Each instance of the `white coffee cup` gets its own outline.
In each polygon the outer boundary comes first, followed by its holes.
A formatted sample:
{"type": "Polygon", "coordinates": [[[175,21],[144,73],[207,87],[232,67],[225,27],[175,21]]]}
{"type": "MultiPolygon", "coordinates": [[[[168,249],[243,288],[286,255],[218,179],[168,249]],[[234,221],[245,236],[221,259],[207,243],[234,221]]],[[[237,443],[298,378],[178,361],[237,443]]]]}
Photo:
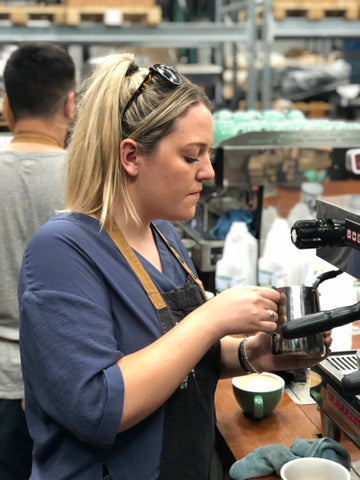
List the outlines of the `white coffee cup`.
{"type": "Polygon", "coordinates": [[[293,460],[283,465],[280,471],[281,480],[351,480],[350,472],[342,465],[334,461],[322,458],[312,457],[306,457],[293,460]]]}

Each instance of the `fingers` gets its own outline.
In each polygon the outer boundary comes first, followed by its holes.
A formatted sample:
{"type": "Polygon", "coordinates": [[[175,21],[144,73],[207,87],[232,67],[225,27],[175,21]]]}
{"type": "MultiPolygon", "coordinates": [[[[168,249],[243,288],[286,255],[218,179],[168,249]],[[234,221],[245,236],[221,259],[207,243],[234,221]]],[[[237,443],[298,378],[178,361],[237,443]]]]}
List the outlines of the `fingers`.
{"type": "Polygon", "coordinates": [[[277,327],[277,323],[279,318],[278,311],[278,305],[277,301],[280,297],[280,294],[275,290],[263,287],[256,287],[255,292],[253,292],[251,296],[252,296],[256,312],[261,323],[261,329],[266,332],[274,331],[277,327]]]}
{"type": "Polygon", "coordinates": [[[323,341],[326,348],[327,355],[332,352],[331,351],[330,349],[332,342],[331,331],[328,331],[323,333],[323,341]]]}
{"type": "Polygon", "coordinates": [[[277,329],[277,323],[279,319],[278,310],[278,301],[281,295],[275,290],[263,287],[242,287],[238,286],[224,291],[215,297],[215,302],[211,305],[217,308],[216,322],[221,322],[222,327],[227,329],[226,334],[244,333],[260,331],[271,333],[277,329]]]}
{"type": "Polygon", "coordinates": [[[278,319],[278,314],[276,310],[266,309],[265,310],[265,321],[272,322],[273,322],[277,323],[278,319]]]}
{"type": "Polygon", "coordinates": [[[270,332],[274,331],[277,327],[278,315],[276,311],[271,309],[265,309],[264,312],[265,318],[264,316],[265,321],[265,325],[263,322],[264,329],[263,327],[263,331],[270,332]]]}
{"type": "Polygon", "coordinates": [[[279,309],[279,305],[275,302],[271,301],[267,299],[263,299],[262,303],[265,309],[270,311],[274,311],[274,312],[278,313],[279,309]]]}
{"type": "Polygon", "coordinates": [[[273,321],[277,322],[278,318],[278,311],[280,300],[280,294],[276,290],[263,287],[260,291],[262,296],[264,300],[265,309],[267,310],[268,314],[267,321],[273,321]]]}
{"type": "Polygon", "coordinates": [[[278,303],[277,303],[280,299],[280,293],[274,290],[264,287],[258,287],[257,289],[259,294],[258,301],[259,301],[258,305],[260,308],[260,319],[262,322],[262,330],[266,332],[274,331],[277,327],[277,323],[279,318],[278,311],[278,303]],[[264,325],[264,321],[266,322],[264,325]]]}
{"type": "Polygon", "coordinates": [[[277,325],[278,319],[279,317],[277,311],[267,310],[268,314],[267,321],[271,322],[275,322],[277,325]]]}
{"type": "Polygon", "coordinates": [[[261,293],[261,294],[263,297],[268,299],[277,304],[280,300],[280,293],[276,290],[271,288],[265,287],[256,287],[261,293]]]}
{"type": "Polygon", "coordinates": [[[277,312],[280,299],[280,293],[273,289],[266,287],[250,287],[248,290],[246,287],[242,290],[248,291],[250,295],[255,295],[260,304],[262,304],[266,309],[271,310],[277,312]]]}

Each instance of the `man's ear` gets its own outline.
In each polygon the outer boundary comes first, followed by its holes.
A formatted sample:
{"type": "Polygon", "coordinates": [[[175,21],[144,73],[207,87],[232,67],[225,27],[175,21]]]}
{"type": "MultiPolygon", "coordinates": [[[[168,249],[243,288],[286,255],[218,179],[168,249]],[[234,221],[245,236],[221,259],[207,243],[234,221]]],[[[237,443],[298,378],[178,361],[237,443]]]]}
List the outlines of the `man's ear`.
{"type": "Polygon", "coordinates": [[[75,105],[75,96],[74,92],[70,92],[64,105],[64,114],[70,123],[74,120],[76,106],[75,105]]]}
{"type": "Polygon", "coordinates": [[[137,176],[139,163],[138,162],[138,149],[136,141],[132,139],[126,139],[121,142],[120,147],[120,161],[122,166],[129,176],[133,177],[137,176]]]}
{"type": "Polygon", "coordinates": [[[15,123],[14,115],[11,109],[7,95],[5,95],[3,99],[3,115],[7,123],[9,128],[12,132],[14,131],[15,123]]]}

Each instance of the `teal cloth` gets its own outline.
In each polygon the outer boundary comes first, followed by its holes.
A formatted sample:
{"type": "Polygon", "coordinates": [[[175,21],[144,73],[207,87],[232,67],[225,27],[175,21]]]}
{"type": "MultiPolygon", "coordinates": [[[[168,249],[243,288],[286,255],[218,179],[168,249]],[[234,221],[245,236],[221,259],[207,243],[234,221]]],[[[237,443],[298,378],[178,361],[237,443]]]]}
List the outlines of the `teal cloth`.
{"type": "Polygon", "coordinates": [[[341,464],[350,471],[351,459],[347,450],[339,443],[329,437],[325,437],[321,439],[314,439],[310,440],[304,439],[295,439],[289,450],[285,445],[279,444],[275,444],[262,447],[254,450],[244,458],[235,462],[231,467],[229,473],[230,477],[235,480],[244,480],[266,476],[275,473],[279,475],[282,466],[286,463],[297,458],[310,457],[316,457],[329,459],[341,464]]]}

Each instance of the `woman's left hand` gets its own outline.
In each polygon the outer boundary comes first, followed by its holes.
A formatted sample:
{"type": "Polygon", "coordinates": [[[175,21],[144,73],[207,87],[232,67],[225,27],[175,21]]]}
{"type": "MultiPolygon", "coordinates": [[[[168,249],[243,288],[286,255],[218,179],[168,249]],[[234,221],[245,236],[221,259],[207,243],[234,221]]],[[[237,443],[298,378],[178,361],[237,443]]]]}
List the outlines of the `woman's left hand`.
{"type": "Polygon", "coordinates": [[[252,365],[259,371],[294,370],[292,369],[308,368],[313,366],[323,360],[331,352],[330,348],[332,340],[331,335],[331,331],[323,332],[323,341],[326,351],[325,356],[312,358],[300,356],[295,356],[274,355],[272,352],[272,336],[262,332],[248,338],[246,345],[247,356],[252,365]]]}

